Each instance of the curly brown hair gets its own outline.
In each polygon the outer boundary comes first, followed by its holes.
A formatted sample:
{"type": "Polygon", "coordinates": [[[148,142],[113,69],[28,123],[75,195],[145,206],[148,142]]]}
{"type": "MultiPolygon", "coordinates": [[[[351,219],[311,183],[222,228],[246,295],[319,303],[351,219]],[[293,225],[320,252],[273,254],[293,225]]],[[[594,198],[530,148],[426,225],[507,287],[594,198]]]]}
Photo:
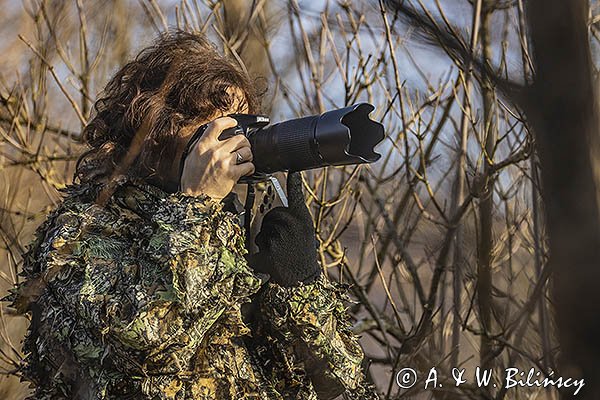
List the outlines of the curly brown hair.
{"type": "Polygon", "coordinates": [[[225,112],[236,104],[240,106],[247,105],[250,113],[258,112],[258,94],[248,75],[217,51],[213,45],[201,34],[177,30],[163,34],[150,46],[142,50],[135,59],[121,68],[106,86],[101,98],[94,103],[95,115],[83,130],[84,141],[92,148],[79,157],[74,178],[82,182],[110,181],[121,176],[143,178],[170,191],[176,190],[171,183],[163,182],[156,172],[164,160],[172,161],[176,150],[176,138],[181,128],[201,121],[205,121],[219,111],[225,112]],[[232,89],[240,89],[245,98],[240,101],[232,89]]]}

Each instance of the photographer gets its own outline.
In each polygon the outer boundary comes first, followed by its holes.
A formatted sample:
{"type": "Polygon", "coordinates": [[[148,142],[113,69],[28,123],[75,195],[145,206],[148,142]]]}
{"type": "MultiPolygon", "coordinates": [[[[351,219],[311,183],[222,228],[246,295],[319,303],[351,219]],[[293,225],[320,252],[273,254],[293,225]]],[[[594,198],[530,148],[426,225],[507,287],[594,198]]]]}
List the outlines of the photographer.
{"type": "Polygon", "coordinates": [[[363,354],[356,337],[350,332],[343,288],[326,280],[318,263],[314,227],[304,201],[299,174],[288,174],[289,207],[272,209],[265,217],[256,241],[260,251],[254,262],[247,263],[242,229],[235,214],[223,210],[238,179],[254,172],[249,142],[242,134],[220,141],[221,132],[237,124],[228,114],[257,112],[259,104],[248,77],[215,51],[203,36],[178,32],[166,34],[117,72],[95,105],[96,113],[83,132],[91,149],[80,158],[76,173],[77,183],[66,188],[64,200],[39,229],[25,257],[23,273],[26,279],[10,297],[17,311],[31,315],[31,325],[23,347],[27,358],[21,375],[33,384],[35,399],[331,399],[341,394],[348,399],[377,399],[360,368],[363,354]],[[207,129],[188,154],[180,169],[180,161],[191,134],[208,122],[207,129]],[[255,271],[268,272],[271,280],[264,282],[255,271]]]}

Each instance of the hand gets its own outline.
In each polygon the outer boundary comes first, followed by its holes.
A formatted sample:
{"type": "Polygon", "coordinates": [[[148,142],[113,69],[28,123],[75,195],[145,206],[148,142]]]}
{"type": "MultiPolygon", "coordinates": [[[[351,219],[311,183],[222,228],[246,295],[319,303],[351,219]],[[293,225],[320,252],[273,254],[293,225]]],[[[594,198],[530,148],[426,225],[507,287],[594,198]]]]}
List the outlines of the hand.
{"type": "Polygon", "coordinates": [[[220,134],[225,130],[236,126],[238,121],[229,117],[221,117],[209,123],[204,133],[198,140],[189,153],[185,161],[181,177],[181,192],[191,195],[205,194],[216,200],[221,200],[232,191],[233,187],[242,176],[251,175],[255,169],[252,163],[252,154],[250,144],[245,135],[236,135],[224,140],[219,140],[220,134]],[[238,157],[243,161],[238,164],[238,157]]]}
{"type": "Polygon", "coordinates": [[[268,273],[273,281],[285,287],[298,285],[299,282],[310,283],[320,275],[321,269],[318,263],[316,237],[312,219],[304,201],[301,178],[299,173],[288,173],[287,186],[289,207],[277,207],[269,211],[263,219],[261,229],[255,240],[260,252],[250,259],[250,265],[260,272],[268,273]]]}

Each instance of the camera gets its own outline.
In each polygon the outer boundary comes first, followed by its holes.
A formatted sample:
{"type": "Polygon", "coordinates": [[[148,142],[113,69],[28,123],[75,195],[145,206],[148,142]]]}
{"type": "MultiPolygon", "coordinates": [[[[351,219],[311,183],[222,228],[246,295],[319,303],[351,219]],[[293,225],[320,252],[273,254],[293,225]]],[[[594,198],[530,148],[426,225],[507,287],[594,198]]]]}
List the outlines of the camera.
{"type": "MultiPolygon", "coordinates": [[[[270,119],[263,115],[237,114],[228,115],[238,122],[238,126],[223,131],[219,139],[224,140],[234,135],[244,134],[250,142],[256,172],[251,176],[241,178],[240,183],[260,182],[269,179],[270,174],[280,171],[300,171],[330,166],[370,163],[378,160],[382,156],[374,151],[374,147],[384,139],[384,128],[382,124],[369,118],[369,114],[375,109],[370,103],[359,103],[351,106],[325,112],[319,115],[314,115],[285,121],[270,125],[270,119]]],[[[192,135],[182,158],[182,162],[192,147],[205,130],[207,125],[203,125],[192,135]]]]}
{"type": "MultiPolygon", "coordinates": [[[[287,197],[274,174],[282,171],[295,172],[324,167],[369,163],[377,161],[381,156],[373,150],[384,138],[384,126],[368,117],[375,107],[367,103],[359,103],[351,106],[330,111],[320,114],[285,121],[270,125],[270,119],[265,115],[236,114],[228,115],[237,121],[237,126],[223,131],[219,137],[221,141],[236,135],[245,135],[250,142],[255,171],[253,175],[243,177],[237,182],[246,186],[245,203],[240,205],[237,195],[230,194],[233,206],[240,217],[240,222],[246,230],[246,246],[250,253],[258,252],[254,239],[261,226],[263,217],[272,209],[278,206],[287,206],[287,197]]],[[[189,140],[180,162],[180,176],[182,172],[185,159],[197,141],[204,133],[208,124],[199,127],[189,140]]]]}

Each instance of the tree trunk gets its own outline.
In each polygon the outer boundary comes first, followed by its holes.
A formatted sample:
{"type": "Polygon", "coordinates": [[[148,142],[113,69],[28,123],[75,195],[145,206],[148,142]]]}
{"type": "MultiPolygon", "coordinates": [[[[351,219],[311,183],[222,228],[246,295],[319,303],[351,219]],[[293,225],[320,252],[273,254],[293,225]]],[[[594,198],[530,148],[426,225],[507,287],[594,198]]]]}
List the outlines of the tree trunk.
{"type": "MultiPolygon", "coordinates": [[[[592,138],[598,134],[598,121],[592,81],[591,58],[587,30],[588,6],[587,0],[528,0],[527,16],[536,69],[535,82],[522,104],[534,133],[542,167],[542,180],[550,248],[550,266],[553,271],[553,294],[561,347],[560,376],[583,375],[586,385],[578,397],[589,399],[600,399],[600,373],[596,365],[600,350],[600,316],[597,308],[600,303],[600,242],[599,215],[596,194],[597,184],[593,172],[592,138]]],[[[574,393],[570,390],[565,397],[570,397],[574,393]]]]}

